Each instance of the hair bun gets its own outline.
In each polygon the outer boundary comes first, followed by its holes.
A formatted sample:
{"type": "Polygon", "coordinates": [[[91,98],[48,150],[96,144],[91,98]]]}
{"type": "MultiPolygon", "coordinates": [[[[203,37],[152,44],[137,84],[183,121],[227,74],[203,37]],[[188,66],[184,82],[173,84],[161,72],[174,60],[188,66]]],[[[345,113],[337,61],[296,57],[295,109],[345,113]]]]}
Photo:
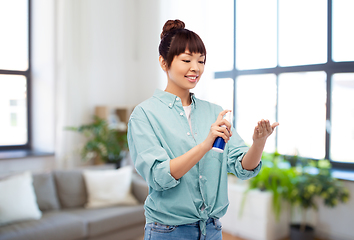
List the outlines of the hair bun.
{"type": "Polygon", "coordinates": [[[169,20],[164,24],[162,34],[161,32],[161,36],[160,34],[161,39],[166,35],[173,30],[178,29],[184,29],[185,27],[185,23],[182,21],[177,19],[175,20],[169,20]]]}

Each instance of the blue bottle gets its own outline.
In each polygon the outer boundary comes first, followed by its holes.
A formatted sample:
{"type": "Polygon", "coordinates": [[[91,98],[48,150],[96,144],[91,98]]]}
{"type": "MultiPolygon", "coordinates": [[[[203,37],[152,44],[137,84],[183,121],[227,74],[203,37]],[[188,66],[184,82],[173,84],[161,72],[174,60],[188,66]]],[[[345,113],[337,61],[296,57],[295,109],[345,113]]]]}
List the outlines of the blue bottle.
{"type": "MultiPolygon", "coordinates": [[[[218,136],[214,142],[213,147],[212,149],[217,152],[222,153],[223,153],[225,146],[226,143],[225,142],[223,138],[219,137],[218,136]]],[[[231,123],[231,112],[228,112],[226,113],[224,118],[231,123]]],[[[223,127],[227,127],[224,125],[220,126],[223,127]]]]}

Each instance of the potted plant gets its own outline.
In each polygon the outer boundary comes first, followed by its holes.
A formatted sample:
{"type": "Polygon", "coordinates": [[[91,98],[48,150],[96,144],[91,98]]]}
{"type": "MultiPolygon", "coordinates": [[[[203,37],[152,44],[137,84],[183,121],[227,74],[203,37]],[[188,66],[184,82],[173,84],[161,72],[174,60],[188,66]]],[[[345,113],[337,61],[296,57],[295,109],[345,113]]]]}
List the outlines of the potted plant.
{"type": "Polygon", "coordinates": [[[254,177],[249,180],[249,186],[243,197],[242,206],[244,203],[244,201],[249,190],[254,189],[258,189],[261,191],[267,191],[271,192],[273,196],[272,201],[272,206],[277,220],[279,220],[283,200],[288,199],[293,187],[292,183],[294,178],[296,177],[296,171],[287,164],[287,162],[284,162],[282,156],[276,151],[273,153],[262,153],[262,161],[263,165],[261,170],[258,175],[254,177]]]}
{"type": "Polygon", "coordinates": [[[301,163],[298,168],[298,174],[296,178],[293,178],[293,187],[290,194],[288,196],[288,201],[291,203],[292,207],[298,206],[301,212],[301,223],[291,224],[290,229],[290,240],[310,240],[314,239],[314,230],[313,226],[308,225],[306,219],[306,212],[310,209],[318,210],[317,200],[323,200],[324,205],[330,207],[335,207],[340,202],[347,202],[349,198],[349,192],[340,181],[332,177],[330,170],[331,166],[330,162],[327,160],[315,160],[301,159],[301,163]]]}
{"type": "Polygon", "coordinates": [[[232,220],[238,224],[227,226],[230,233],[246,238],[270,240],[277,239],[283,239],[289,236],[290,205],[286,200],[292,189],[292,178],[296,177],[296,172],[287,161],[284,161],[283,156],[277,152],[269,153],[262,153],[262,167],[259,173],[255,177],[251,178],[245,182],[246,184],[241,183],[238,187],[230,188],[229,191],[230,206],[231,210],[226,215],[227,220],[232,220]],[[251,233],[248,227],[251,224],[259,230],[251,233]],[[230,213],[239,215],[235,220],[230,213]],[[241,193],[240,197],[236,196],[241,193]],[[237,206],[232,205],[237,204],[237,206]]]}
{"type": "MultiPolygon", "coordinates": [[[[330,170],[332,166],[328,160],[310,160],[305,158],[301,158],[297,156],[282,156],[276,152],[271,154],[264,153],[262,156],[263,167],[257,176],[249,180],[249,186],[243,197],[244,201],[247,193],[252,189],[258,189],[261,191],[269,191],[273,194],[272,204],[275,215],[278,220],[282,209],[282,200],[289,202],[293,214],[296,208],[300,209],[302,218],[300,223],[290,224],[290,236],[291,240],[310,240],[314,239],[314,231],[313,226],[308,225],[306,219],[306,212],[310,209],[317,210],[317,201],[322,199],[325,206],[334,207],[340,202],[346,202],[349,198],[349,192],[340,181],[332,177],[330,170]]],[[[245,204],[243,200],[242,206],[245,204]]],[[[241,215],[243,207],[241,207],[241,215]]]]}
{"type": "Polygon", "coordinates": [[[125,152],[128,148],[126,131],[117,128],[117,127],[110,125],[107,121],[96,116],[94,116],[94,120],[92,123],[79,126],[80,127],[65,127],[66,130],[74,131],[83,134],[87,138],[87,142],[86,142],[81,150],[81,155],[83,159],[87,160],[91,159],[95,159],[95,163],[97,164],[101,162],[117,164],[115,165],[119,169],[121,161],[125,157],[125,152]]]}

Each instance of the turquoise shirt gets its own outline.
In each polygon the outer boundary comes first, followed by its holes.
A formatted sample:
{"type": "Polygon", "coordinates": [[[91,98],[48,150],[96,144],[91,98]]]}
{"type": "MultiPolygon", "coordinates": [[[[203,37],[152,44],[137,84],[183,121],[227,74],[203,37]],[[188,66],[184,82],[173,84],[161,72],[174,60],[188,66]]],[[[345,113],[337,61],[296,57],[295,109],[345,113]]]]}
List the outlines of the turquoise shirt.
{"type": "Polygon", "coordinates": [[[241,161],[248,148],[233,128],[233,135],[225,147],[224,153],[219,153],[211,150],[205,154],[203,158],[182,177],[176,180],[170,173],[170,160],[182,155],[205,140],[210,130],[211,125],[216,121],[218,114],[223,110],[220,106],[196,98],[193,93],[191,96],[192,102],[191,118],[192,132],[185,114],[180,98],[170,93],[160,90],[156,90],[154,96],[135,107],[128,124],[128,143],[131,156],[137,171],[145,180],[149,187],[149,194],[144,204],[146,220],[147,223],[156,222],[168,225],[182,225],[200,221],[200,226],[203,234],[205,234],[205,223],[209,217],[218,219],[225,214],[228,206],[227,173],[229,172],[244,180],[257,175],[261,168],[262,162],[253,170],[249,171],[242,168],[241,161]]]}

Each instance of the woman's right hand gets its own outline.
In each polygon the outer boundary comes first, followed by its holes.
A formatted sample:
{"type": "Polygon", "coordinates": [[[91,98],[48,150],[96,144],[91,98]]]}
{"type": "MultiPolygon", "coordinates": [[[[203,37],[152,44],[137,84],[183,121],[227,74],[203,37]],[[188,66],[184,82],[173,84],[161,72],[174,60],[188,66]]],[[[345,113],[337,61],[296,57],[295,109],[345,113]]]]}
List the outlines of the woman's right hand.
{"type": "Polygon", "coordinates": [[[231,112],[231,110],[225,110],[221,112],[220,112],[218,116],[216,122],[211,125],[209,133],[207,137],[203,142],[205,146],[208,150],[211,150],[213,146],[214,142],[217,137],[222,137],[225,141],[227,143],[232,135],[231,128],[231,123],[230,123],[225,119],[223,119],[223,117],[227,112],[231,112]],[[220,126],[224,125],[227,127],[225,128],[220,126]]]}
{"type": "Polygon", "coordinates": [[[222,117],[231,110],[223,110],[218,116],[216,121],[211,125],[209,133],[207,137],[203,142],[198,145],[194,147],[184,154],[171,160],[170,163],[170,173],[175,179],[179,179],[187,173],[196,163],[200,161],[207,152],[212,149],[214,141],[217,137],[221,137],[227,142],[232,135],[231,130],[231,124],[225,119],[222,117]],[[220,127],[224,125],[227,127],[220,127]]]}

